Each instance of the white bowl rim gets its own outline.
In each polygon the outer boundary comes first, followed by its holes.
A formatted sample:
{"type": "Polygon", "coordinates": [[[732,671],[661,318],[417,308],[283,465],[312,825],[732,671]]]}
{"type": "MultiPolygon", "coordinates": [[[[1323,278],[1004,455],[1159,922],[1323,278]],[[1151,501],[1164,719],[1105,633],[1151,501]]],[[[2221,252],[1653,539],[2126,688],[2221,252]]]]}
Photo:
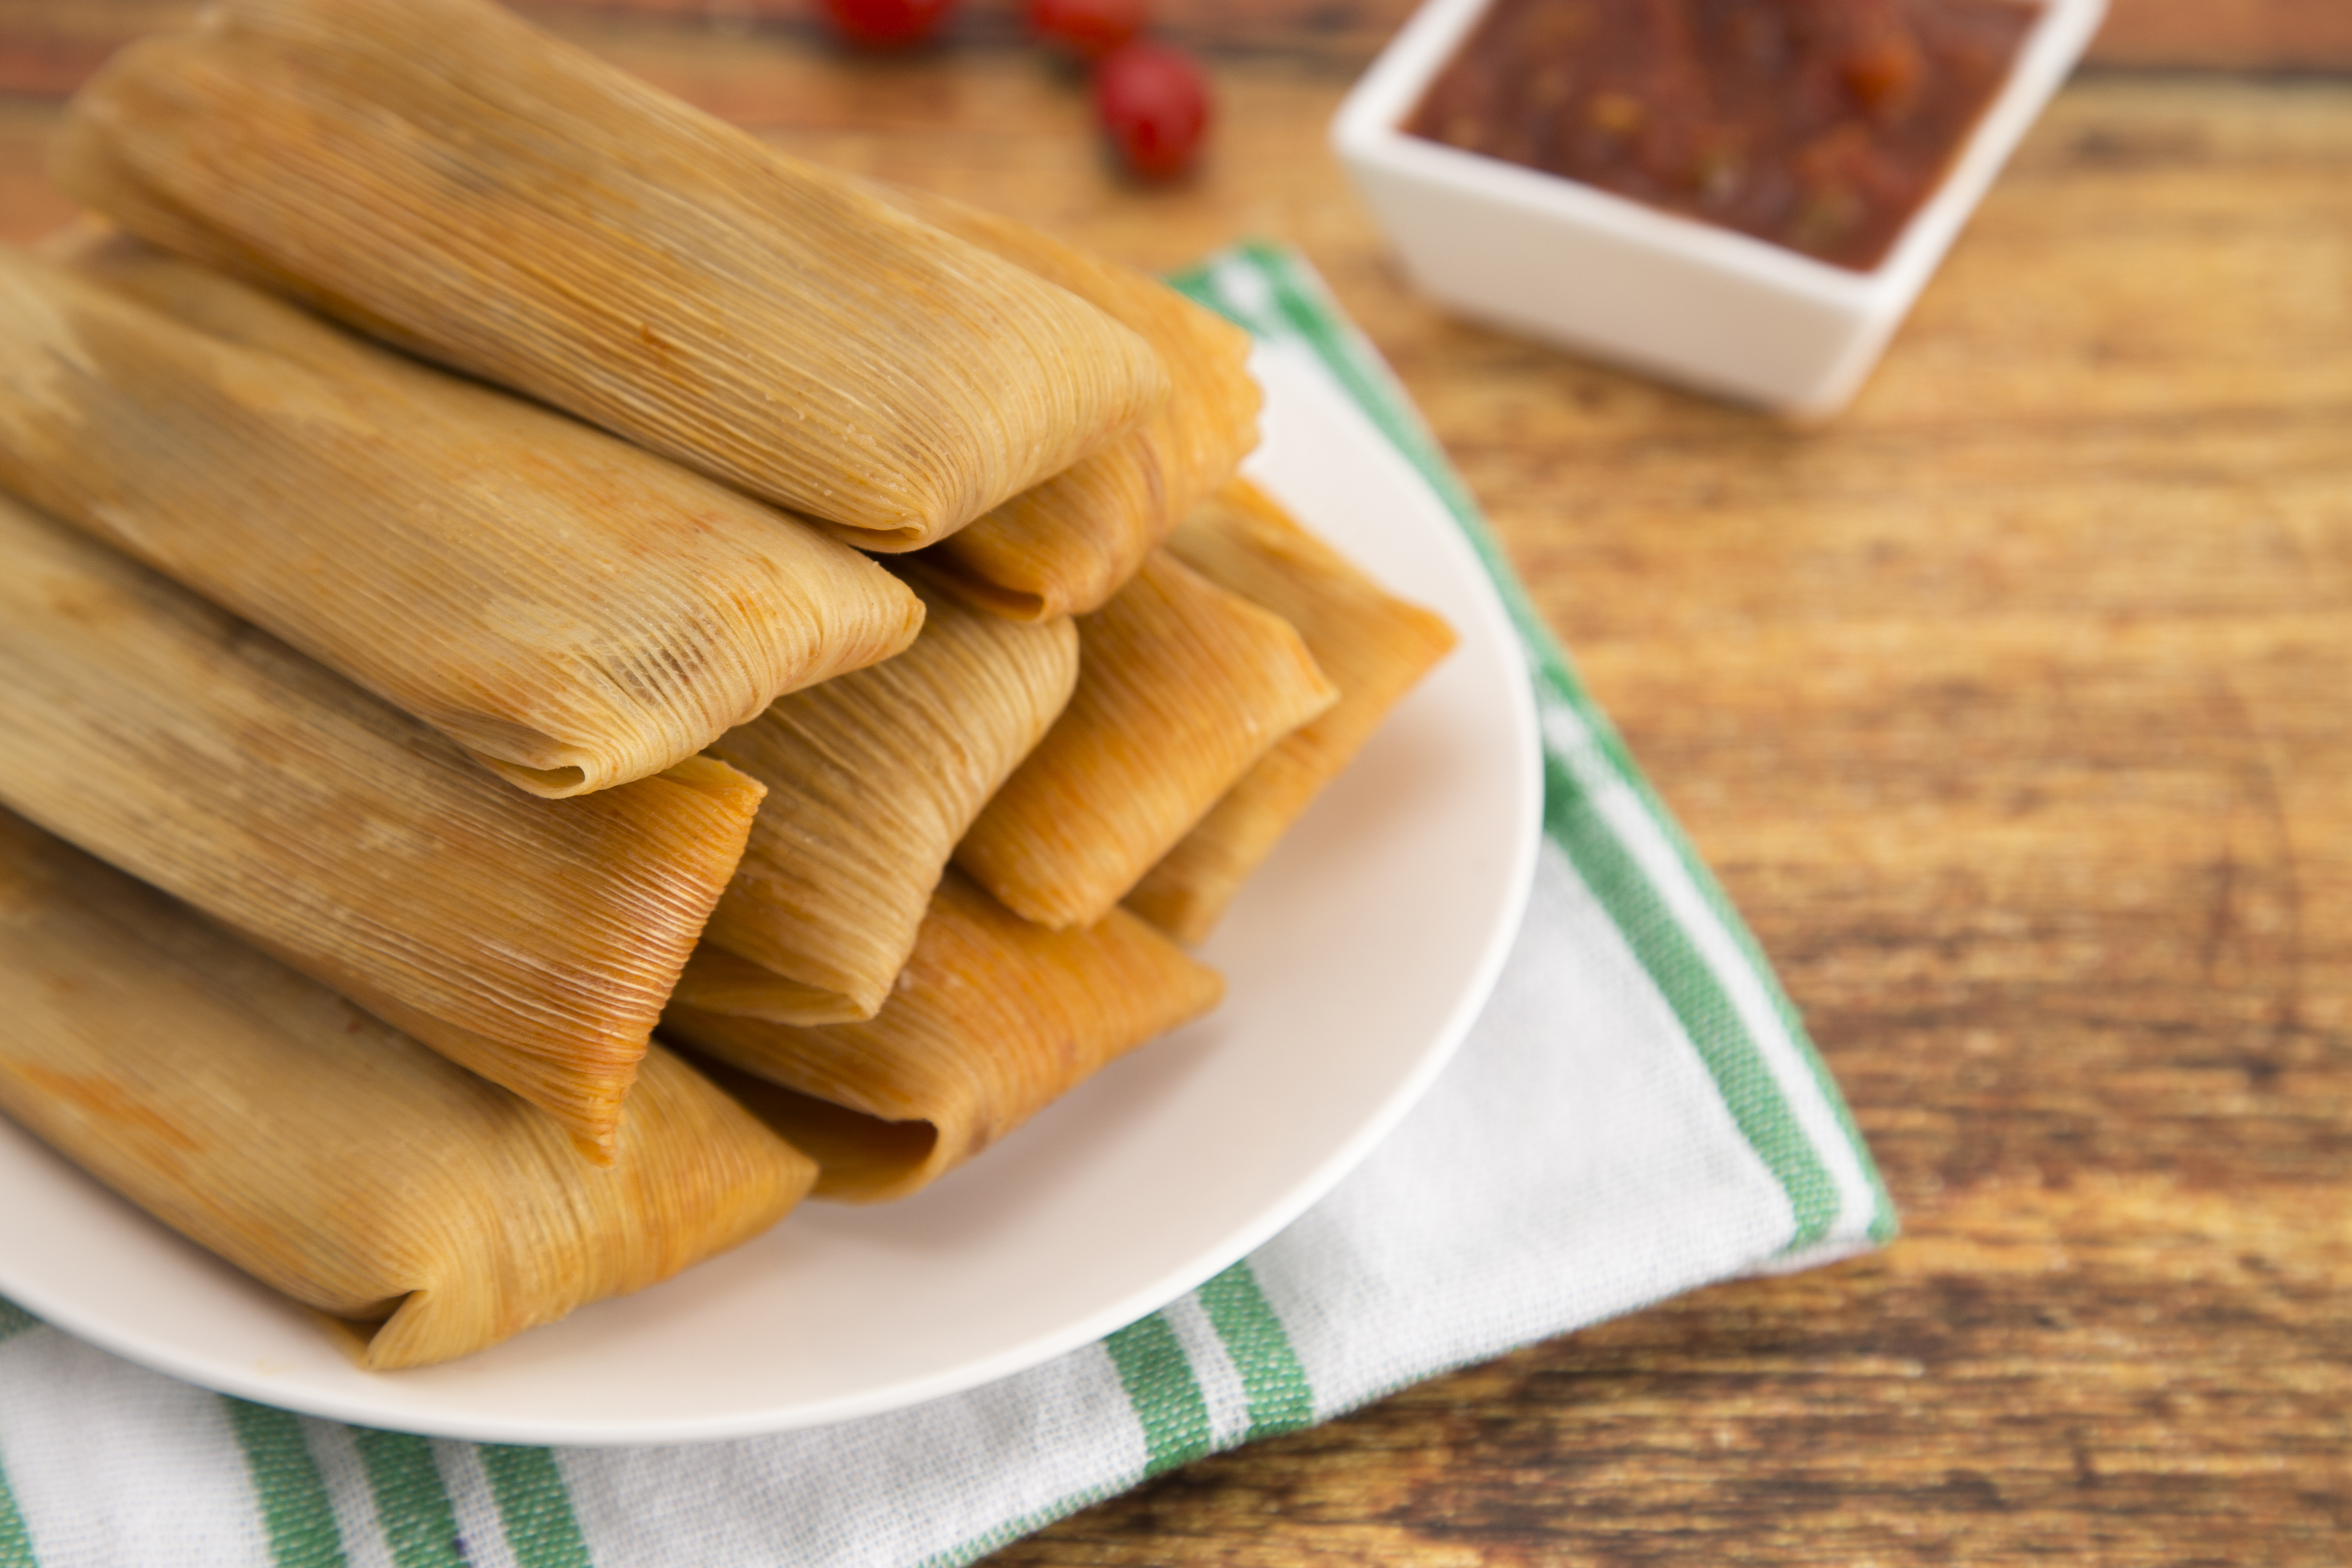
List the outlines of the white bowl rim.
{"type": "Polygon", "coordinates": [[[1452,184],[1531,216],[1580,225],[1760,281],[1780,291],[1861,315],[1900,314],[1916,297],[2017,143],[2073,68],[2104,16],[2107,0],[2022,0],[2041,10],[2000,91],[1974,125],[1936,188],[1913,214],[1883,260],[1866,272],[1829,263],[1755,237],[1662,209],[1571,179],[1414,136],[1400,124],[1494,0],[1430,0],[1416,11],[1345,100],[1333,122],[1330,141],[1342,158],[1432,184],[1452,184]]]}

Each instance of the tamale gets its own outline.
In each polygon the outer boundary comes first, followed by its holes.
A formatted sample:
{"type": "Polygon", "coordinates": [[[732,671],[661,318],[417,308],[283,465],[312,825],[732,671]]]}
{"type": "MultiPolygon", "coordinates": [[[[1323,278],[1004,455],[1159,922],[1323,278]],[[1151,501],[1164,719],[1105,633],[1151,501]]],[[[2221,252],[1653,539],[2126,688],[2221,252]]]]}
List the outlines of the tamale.
{"type": "Polygon", "coordinates": [[[929,193],[877,186],[884,197],[926,221],[1068,289],[1136,331],[1157,351],[1171,381],[1171,395],[1159,412],[1134,431],[1064,472],[1000,505],[970,526],[930,548],[925,558],[958,593],[1002,615],[1033,619],[1098,609],[1139,568],[1151,549],[1234,471],[1256,441],[1261,395],[1247,368],[1249,334],[1149,275],[1106,262],[1013,221],[929,193]]]}
{"type": "Polygon", "coordinates": [[[1340,690],[1339,701],[1279,742],[1142,880],[1126,900],[1127,906],[1189,945],[1203,941],[1234,896],[1313,799],[1355,756],[1389,710],[1455,643],[1452,629],[1433,613],[1391,595],[1248,481],[1235,479],[1188,519],[1169,542],[1169,551],[1210,580],[1280,616],[1297,629],[1320,668],[1340,690]]]}
{"type": "Polygon", "coordinates": [[[83,247],[75,262],[107,286],[0,248],[0,485],[125,550],[446,733],[505,778],[533,794],[560,798],[659,773],[790,690],[887,658],[913,638],[921,605],[872,561],[771,509],[581,423],[370,345],[256,290],[125,242],[83,247]]]}
{"type": "Polygon", "coordinates": [[[472,1352],[593,1300],[641,1289],[758,1234],[792,1208],[814,1181],[815,1167],[676,1058],[656,1048],[646,1058],[611,1171],[584,1166],[554,1123],[514,1097],[433,1054],[320,985],[238,942],[188,909],[6,814],[0,812],[0,1006],[10,1021],[0,1052],[0,1110],[147,1212],[281,1292],[348,1325],[363,1366],[382,1370],[429,1364],[472,1352]]]}
{"type": "Polygon", "coordinates": [[[1223,981],[1144,922],[1117,910],[1092,928],[1055,933],[1019,919],[952,869],[940,882],[901,981],[871,1021],[799,1028],[764,1012],[756,988],[737,991],[724,1013],[674,1002],[664,1019],[664,1036],[762,1081],[750,1085],[721,1071],[719,1081],[820,1164],[817,1195],[858,1202],[903,1197],[980,1152],[1114,1058],[1211,1009],[1223,995],[1223,981]]]}
{"type": "Polygon", "coordinates": [[[741,853],[762,786],[700,755],[654,777],[569,801],[536,801],[497,781],[436,732],[128,559],[13,501],[0,498],[0,803],[186,901],[444,1054],[545,1108],[594,1154],[609,1155],[622,1103],[654,1022],[741,853]]]}
{"type": "Polygon", "coordinates": [[[966,243],[904,216],[845,178],[796,161],[478,0],[226,0],[184,31],[151,37],[119,52],[73,101],[51,167],[63,187],[142,237],[289,294],[401,346],[527,393],[765,498],[852,530],[866,549],[908,550],[931,542],[1102,447],[1152,412],[1167,384],[1149,345],[1090,305],[966,243]]]}
{"type": "Polygon", "coordinates": [[[1297,632],[1279,617],[1207,581],[1162,550],[1098,612],[1078,618],[1081,673],[1064,714],[979,816],[955,851],[954,861],[1016,913],[1056,930],[1099,921],[1281,736],[1328,708],[1338,697],[1297,632]]]}
{"type": "MultiPolygon", "coordinates": [[[[812,1025],[872,1017],[904,963],[948,857],[980,809],[1062,711],[1078,674],[1077,633],[1067,619],[1029,626],[964,608],[929,595],[925,629],[908,650],[891,660],[780,700],[762,716],[725,734],[708,752],[769,787],[752,827],[750,845],[704,935],[704,956],[721,949],[772,971],[771,994],[791,981],[807,992],[790,1021],[812,1025]]],[[[688,1001],[712,980],[712,960],[698,955],[680,982],[688,1001]]]]}

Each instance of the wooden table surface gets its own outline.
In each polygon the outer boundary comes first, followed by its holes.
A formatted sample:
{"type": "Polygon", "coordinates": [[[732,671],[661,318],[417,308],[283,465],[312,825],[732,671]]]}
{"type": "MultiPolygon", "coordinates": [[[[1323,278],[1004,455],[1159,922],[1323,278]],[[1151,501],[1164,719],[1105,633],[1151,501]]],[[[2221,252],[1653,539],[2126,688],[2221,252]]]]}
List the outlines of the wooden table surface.
{"type": "MultiPolygon", "coordinates": [[[[2337,1563],[2352,1561],[2352,8],[2340,0],[2120,0],[2095,57],[2024,145],[1851,413],[1807,435],[1448,320],[1412,295],[1323,146],[1332,108],[1409,7],[1402,0],[1162,0],[1163,27],[1212,61],[1222,115],[1209,167],[1181,189],[1143,192],[1106,175],[1075,86],[1023,47],[1009,0],[970,0],[948,47],[882,61],[833,50],[802,0],[578,0],[535,14],[659,82],[803,153],[957,193],[1146,266],[1171,266],[1243,235],[1302,246],[1418,397],[1587,679],[1756,930],[1851,1099],[1906,1218],[1885,1254],[1794,1278],[1732,1283],[1418,1387],[1328,1426],[1191,1465],[1000,1552],[995,1564],[1869,1563],[2337,1563]]],[[[0,238],[32,238],[68,210],[39,180],[39,144],[62,97],[121,37],[185,13],[172,0],[0,0],[0,238]]]]}

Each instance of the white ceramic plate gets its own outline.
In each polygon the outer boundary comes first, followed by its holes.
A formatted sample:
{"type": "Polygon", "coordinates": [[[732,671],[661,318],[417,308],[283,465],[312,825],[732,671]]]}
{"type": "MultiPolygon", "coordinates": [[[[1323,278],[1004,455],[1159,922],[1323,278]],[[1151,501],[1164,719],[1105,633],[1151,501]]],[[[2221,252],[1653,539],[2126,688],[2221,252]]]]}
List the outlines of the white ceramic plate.
{"type": "Polygon", "coordinates": [[[1204,954],[1231,982],[1219,1013],[1116,1064],[984,1157],[908,1202],[880,1209],[808,1205],[763,1238],[639,1296],[600,1304],[451,1366],[386,1375],[357,1372],[302,1312],[96,1186],[12,1125],[0,1121],[0,1290],[55,1325],[156,1370],[257,1401],[366,1425],[482,1440],[561,1444],[657,1444],[748,1436],[872,1415],[972,1387],[1092,1341],[1181,1295],[1268,1238],[1329,1189],[1403,1114],[1465,1033],[1492,984],[1524,905],[1539,819],[1540,764],[1524,660],[1489,579],[1432,493],[1298,349],[1276,348],[1256,361],[1268,392],[1265,445],[1251,467],[1263,482],[1384,581],[1448,616],[1462,646],[1399,710],[1244,893],[1204,954]]]}

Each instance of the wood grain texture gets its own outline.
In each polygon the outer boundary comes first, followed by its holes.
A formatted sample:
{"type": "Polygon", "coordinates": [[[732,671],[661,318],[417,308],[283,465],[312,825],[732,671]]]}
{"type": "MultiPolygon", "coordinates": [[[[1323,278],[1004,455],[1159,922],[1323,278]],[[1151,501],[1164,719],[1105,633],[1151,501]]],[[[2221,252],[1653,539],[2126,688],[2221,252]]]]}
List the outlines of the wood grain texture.
{"type": "MultiPolygon", "coordinates": [[[[1018,48],[1003,9],[975,6],[955,47],[880,63],[829,49],[795,8],[773,20],[734,0],[615,0],[561,14],[567,32],[798,152],[952,193],[1149,267],[1171,266],[1244,233],[1300,244],[1395,365],[1482,500],[1549,618],[1780,966],[1885,1165],[1907,1231],[1885,1254],[1801,1277],[1733,1283],[1411,1390],[1328,1426],[1195,1464],[1002,1551],[995,1568],[1126,1564],[1941,1563],[2342,1563],[2352,1550],[2352,79],[2094,72],[2062,97],[1993,192],[1854,409],[1806,436],[1445,319],[1410,292],[1322,147],[1330,109],[1405,6],[1399,4],[1163,4],[1171,31],[1211,48],[1221,112],[1210,165],[1181,190],[1139,192],[1106,176],[1073,82],[1018,48]]],[[[2337,35],[2337,0],[2226,7],[2118,0],[2106,47],[2242,68],[2337,35]]],[[[0,97],[0,226],[20,238],[55,221],[33,172],[47,102],[0,97]]],[[[143,0],[82,0],[73,27],[143,15],[143,0]]],[[[0,0],[0,61],[21,35],[0,0]]]]}
{"type": "MultiPolygon", "coordinates": [[[[2352,10],[2340,0],[2109,0],[2109,16],[2091,51],[2093,61],[2129,66],[2320,73],[2352,67],[2352,10]]],[[[1362,69],[1415,8],[1420,0],[1165,0],[1154,8],[1161,34],[1222,59],[1278,58],[1311,61],[1351,77],[1362,69]]],[[[54,95],[72,90],[120,44],[148,31],[185,23],[202,0],[0,0],[0,94],[54,95]]],[[[820,0],[518,0],[515,8],[571,33],[709,34],[758,42],[757,53],[782,45],[810,52],[854,73],[872,62],[835,44],[822,18],[820,0]]],[[[1025,43],[1021,0],[963,0],[941,36],[948,49],[1018,48],[1025,43]]]]}

